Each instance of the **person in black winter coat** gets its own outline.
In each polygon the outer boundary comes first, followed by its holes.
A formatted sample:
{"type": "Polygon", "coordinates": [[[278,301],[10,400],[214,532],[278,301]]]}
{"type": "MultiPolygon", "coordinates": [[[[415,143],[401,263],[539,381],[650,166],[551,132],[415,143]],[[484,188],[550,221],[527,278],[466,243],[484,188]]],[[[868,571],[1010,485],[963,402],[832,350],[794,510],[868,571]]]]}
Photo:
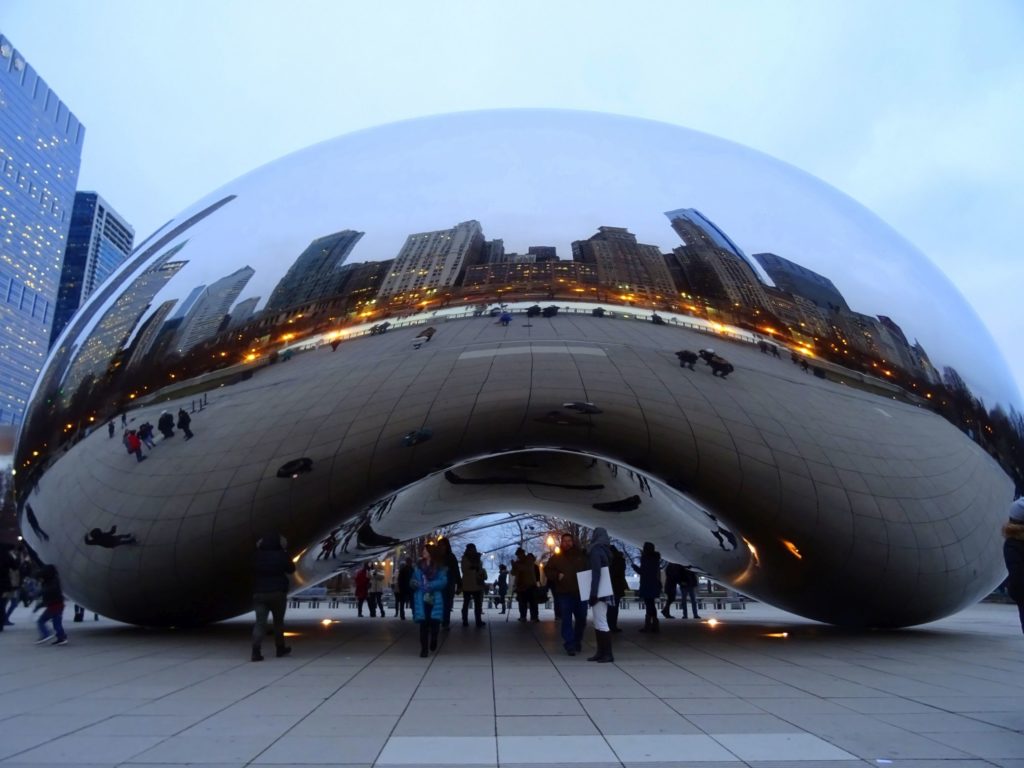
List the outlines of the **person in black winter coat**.
{"type": "Polygon", "coordinates": [[[1008,573],[1007,585],[1008,593],[1018,607],[1022,629],[1024,632],[1024,497],[1019,497],[1011,506],[1009,510],[1009,520],[1003,525],[1004,545],[1003,550],[1005,563],[1008,573]]]}
{"type": "Polygon", "coordinates": [[[447,582],[444,592],[444,603],[441,627],[445,629],[450,628],[450,615],[453,609],[454,595],[462,591],[462,579],[458,560],[452,550],[450,542],[447,538],[441,538],[438,543],[441,548],[443,564],[447,569],[447,582]]]}
{"type": "Polygon", "coordinates": [[[290,584],[288,576],[295,572],[295,566],[285,550],[283,539],[278,533],[272,532],[259,540],[254,561],[254,573],[253,598],[256,620],[252,635],[252,661],[262,661],[261,645],[266,629],[268,614],[272,614],[276,650],[276,654],[279,658],[290,653],[292,649],[284,644],[284,619],[288,589],[290,584]]]}
{"type": "Polygon", "coordinates": [[[657,614],[656,600],[661,595],[660,570],[661,558],[660,553],[655,550],[653,543],[645,541],[641,554],[640,565],[632,564],[634,571],[640,575],[640,584],[637,594],[644,601],[645,611],[645,625],[641,632],[659,632],[659,622],[657,614]]]}
{"type": "Polygon", "coordinates": [[[189,414],[182,408],[178,411],[177,427],[183,431],[185,435],[185,440],[189,440],[194,436],[190,428],[191,419],[189,414]]]}
{"type": "Polygon", "coordinates": [[[163,411],[158,419],[157,428],[161,433],[165,440],[174,436],[174,417],[167,411],[163,411]]]}

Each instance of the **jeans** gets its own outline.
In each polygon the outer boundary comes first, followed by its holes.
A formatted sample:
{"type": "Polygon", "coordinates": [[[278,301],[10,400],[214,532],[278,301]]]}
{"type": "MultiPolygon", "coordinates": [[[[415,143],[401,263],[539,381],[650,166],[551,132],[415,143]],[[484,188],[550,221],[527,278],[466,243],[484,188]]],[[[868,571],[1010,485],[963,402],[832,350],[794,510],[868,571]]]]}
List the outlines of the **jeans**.
{"type": "Polygon", "coordinates": [[[279,648],[285,647],[284,634],[284,618],[286,606],[286,592],[271,592],[269,593],[255,593],[253,598],[256,620],[252,634],[252,644],[255,648],[259,648],[266,633],[268,614],[272,614],[275,645],[279,648]]]}
{"type": "Polygon", "coordinates": [[[482,616],[482,609],[483,593],[481,589],[477,591],[463,592],[462,617],[463,624],[468,624],[468,611],[471,601],[474,605],[474,611],[475,621],[478,626],[483,625],[482,616]]]}
{"type": "Polygon", "coordinates": [[[51,622],[58,641],[67,638],[62,625],[63,604],[59,604],[45,607],[37,622],[40,638],[44,638],[49,636],[46,626],[46,622],[51,622]]]}
{"type": "Polygon", "coordinates": [[[569,650],[575,650],[581,643],[585,630],[588,604],[571,594],[556,594],[555,599],[560,607],[561,627],[561,633],[564,649],[569,650]]]}
{"type": "Polygon", "coordinates": [[[692,607],[692,611],[694,618],[699,618],[696,595],[696,587],[683,585],[681,588],[682,593],[681,600],[682,614],[684,618],[687,618],[687,606],[686,602],[688,596],[692,607]]]}
{"type": "Polygon", "coordinates": [[[386,616],[382,600],[382,593],[378,592],[369,592],[369,608],[371,617],[375,617],[377,614],[378,609],[382,618],[386,616]]]}
{"type": "Polygon", "coordinates": [[[436,650],[438,641],[439,621],[432,619],[424,619],[420,624],[420,635],[421,651],[425,653],[428,649],[428,634],[429,636],[429,646],[430,650],[436,650]]]}

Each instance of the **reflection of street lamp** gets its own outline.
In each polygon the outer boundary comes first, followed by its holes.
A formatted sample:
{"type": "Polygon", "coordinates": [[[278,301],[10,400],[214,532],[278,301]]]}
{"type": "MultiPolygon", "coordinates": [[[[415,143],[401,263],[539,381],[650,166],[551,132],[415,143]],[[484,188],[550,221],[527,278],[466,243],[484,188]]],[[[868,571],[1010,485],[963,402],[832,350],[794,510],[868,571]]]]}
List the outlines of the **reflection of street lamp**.
{"type": "Polygon", "coordinates": [[[548,534],[546,538],[546,546],[551,549],[555,544],[555,540],[552,534],[548,534]]]}

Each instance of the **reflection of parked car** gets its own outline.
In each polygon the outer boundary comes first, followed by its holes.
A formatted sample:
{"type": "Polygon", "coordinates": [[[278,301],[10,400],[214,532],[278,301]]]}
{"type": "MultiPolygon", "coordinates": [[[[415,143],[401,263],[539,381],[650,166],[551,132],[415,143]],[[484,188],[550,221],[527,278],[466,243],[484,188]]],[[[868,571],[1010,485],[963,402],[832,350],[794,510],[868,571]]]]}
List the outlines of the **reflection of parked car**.
{"type": "Polygon", "coordinates": [[[390,326],[390,322],[386,321],[375,325],[370,328],[370,335],[376,335],[383,334],[390,326]]]}

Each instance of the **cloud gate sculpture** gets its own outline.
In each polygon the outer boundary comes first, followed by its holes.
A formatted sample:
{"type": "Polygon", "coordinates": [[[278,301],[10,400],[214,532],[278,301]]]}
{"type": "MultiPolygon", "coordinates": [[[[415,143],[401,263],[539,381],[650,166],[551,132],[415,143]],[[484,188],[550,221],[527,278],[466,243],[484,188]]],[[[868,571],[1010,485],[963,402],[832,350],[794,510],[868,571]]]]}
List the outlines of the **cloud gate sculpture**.
{"type": "Polygon", "coordinates": [[[948,615],[987,593],[1002,579],[998,525],[1014,487],[979,401],[1016,405],[1018,392],[990,337],[962,298],[928,261],[865,209],[813,178],[753,151],[678,127],[615,116],[545,110],[459,114],[394,124],[329,141],[256,170],[204,199],[153,233],[69,325],[52,350],[34,392],[15,457],[22,532],[42,560],[58,565],[71,598],[105,615],[138,624],[177,625],[214,621],[249,611],[251,552],[261,533],[280,528],[297,560],[296,589],[450,522],[494,512],[531,512],[603,527],[629,543],[654,542],[662,553],[750,596],[813,619],[846,625],[904,626],[948,615]]]}

